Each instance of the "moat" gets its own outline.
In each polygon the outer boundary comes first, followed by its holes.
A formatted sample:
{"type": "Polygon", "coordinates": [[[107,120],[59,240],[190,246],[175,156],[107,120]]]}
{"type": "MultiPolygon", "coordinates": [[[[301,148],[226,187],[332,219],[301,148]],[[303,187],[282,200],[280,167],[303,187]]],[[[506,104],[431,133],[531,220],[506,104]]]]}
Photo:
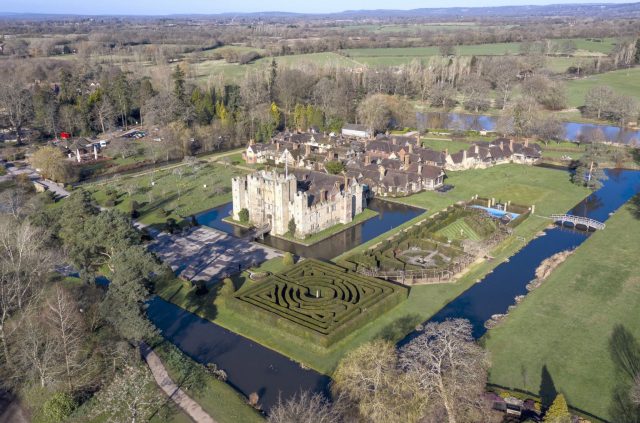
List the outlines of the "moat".
{"type": "MultiPolygon", "coordinates": [[[[424,209],[409,206],[378,199],[373,199],[368,201],[368,208],[378,213],[378,215],[355,226],[346,229],[328,238],[310,246],[306,246],[280,238],[268,235],[260,242],[283,251],[288,251],[299,256],[324,260],[329,260],[366,242],[424,213],[424,209]]],[[[200,214],[196,216],[198,223],[227,233],[239,237],[246,235],[247,230],[221,220],[229,216],[232,209],[232,204],[228,203],[200,214]]]]}
{"type": "MultiPolygon", "coordinates": [[[[314,371],[304,369],[287,357],[201,318],[159,298],[155,298],[149,304],[149,318],[159,327],[166,339],[174,343],[190,356],[202,363],[215,362],[227,372],[229,383],[245,395],[256,392],[260,395],[262,405],[266,411],[277,402],[279,396],[286,397],[300,390],[307,390],[327,392],[330,378],[314,371]]],[[[494,314],[503,313],[514,303],[514,297],[526,293],[525,285],[533,278],[535,270],[544,259],[560,251],[578,246],[589,237],[587,233],[561,228],[545,230],[545,235],[534,239],[506,262],[502,263],[481,280],[441,309],[429,320],[439,321],[449,318],[467,318],[473,323],[475,337],[485,334],[484,322],[494,314]]],[[[285,241],[281,245],[268,236],[263,242],[304,256],[325,259],[333,257],[419,215],[423,210],[374,199],[369,206],[379,212],[380,216],[310,247],[304,247],[285,241]]],[[[609,178],[601,188],[575,206],[570,213],[602,221],[640,191],[640,171],[622,170],[607,171],[609,178]]],[[[229,204],[197,216],[200,223],[237,235],[243,234],[220,219],[228,216],[229,204]]],[[[406,343],[415,334],[411,333],[398,344],[406,343]]]]}

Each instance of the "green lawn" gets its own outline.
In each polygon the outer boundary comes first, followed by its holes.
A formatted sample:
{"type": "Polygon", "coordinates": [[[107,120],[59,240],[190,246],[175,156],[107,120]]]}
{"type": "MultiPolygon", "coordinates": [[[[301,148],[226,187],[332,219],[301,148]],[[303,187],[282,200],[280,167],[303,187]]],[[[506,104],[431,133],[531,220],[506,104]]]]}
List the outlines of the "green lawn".
{"type": "Polygon", "coordinates": [[[138,202],[140,215],[137,220],[145,224],[157,224],[164,223],[169,218],[173,218],[178,222],[191,215],[231,201],[231,177],[244,174],[244,171],[234,167],[210,163],[201,163],[194,166],[188,165],[146,173],[141,176],[128,176],[104,183],[99,183],[85,186],[101,206],[105,206],[107,202],[107,190],[113,190],[117,192],[116,208],[128,212],[132,200],[138,202]]]}
{"type": "Polygon", "coordinates": [[[446,193],[441,193],[430,191],[394,200],[407,204],[425,208],[433,212],[441,210],[458,201],[468,201],[473,195],[526,205],[536,205],[535,213],[543,216],[566,211],[576,204],[589,193],[587,189],[573,185],[570,181],[567,172],[517,164],[505,164],[486,169],[471,170],[456,172],[449,171],[445,183],[453,185],[454,189],[446,193]]]}
{"type": "Polygon", "coordinates": [[[569,105],[571,107],[578,107],[584,105],[585,96],[589,89],[598,86],[608,86],[620,94],[632,96],[640,101],[640,67],[634,67],[636,68],[618,70],[595,75],[580,79],[571,80],[566,82],[569,105]]]}
{"type": "Polygon", "coordinates": [[[469,239],[480,242],[481,238],[463,219],[459,219],[436,233],[446,236],[449,240],[462,239],[469,239]]]}
{"type": "Polygon", "coordinates": [[[436,151],[443,151],[447,149],[451,155],[452,154],[461,150],[469,148],[472,140],[466,141],[454,141],[450,139],[444,139],[424,138],[423,136],[422,141],[424,147],[429,148],[436,151]]]}
{"type": "Polygon", "coordinates": [[[640,237],[640,221],[633,216],[629,206],[625,206],[607,221],[607,228],[594,234],[566,262],[559,267],[539,289],[529,294],[501,325],[490,331],[484,338],[487,348],[491,351],[493,365],[489,381],[503,386],[523,389],[538,394],[542,367],[546,365],[557,390],[564,393],[571,405],[612,421],[620,421],[609,409],[614,388],[626,380],[617,374],[609,350],[609,341],[614,325],[621,324],[640,340],[640,320],[638,312],[640,301],[640,262],[637,255],[637,248],[640,237]]]}

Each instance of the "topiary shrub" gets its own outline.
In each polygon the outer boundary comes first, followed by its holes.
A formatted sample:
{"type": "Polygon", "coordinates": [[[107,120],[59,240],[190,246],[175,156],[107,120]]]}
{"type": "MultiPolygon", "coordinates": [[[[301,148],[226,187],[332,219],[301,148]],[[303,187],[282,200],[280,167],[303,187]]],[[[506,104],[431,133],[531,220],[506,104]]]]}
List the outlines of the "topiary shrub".
{"type": "Polygon", "coordinates": [[[285,252],[282,258],[282,262],[284,266],[291,266],[295,264],[295,261],[293,255],[289,252],[285,252]]]}
{"type": "Polygon", "coordinates": [[[249,219],[249,211],[245,208],[244,208],[239,211],[238,215],[241,223],[248,223],[249,219]]]}
{"type": "Polygon", "coordinates": [[[205,295],[209,292],[208,288],[207,287],[207,281],[203,280],[197,280],[193,282],[196,288],[195,294],[200,296],[205,295]]]}
{"type": "Polygon", "coordinates": [[[130,203],[130,208],[129,206],[130,212],[130,214],[132,218],[136,218],[139,217],[139,208],[140,206],[138,202],[134,200],[133,199],[130,203]]]}
{"type": "Polygon", "coordinates": [[[230,278],[224,278],[222,282],[222,285],[219,292],[222,297],[227,298],[232,297],[235,292],[235,286],[233,282],[230,278]]]}

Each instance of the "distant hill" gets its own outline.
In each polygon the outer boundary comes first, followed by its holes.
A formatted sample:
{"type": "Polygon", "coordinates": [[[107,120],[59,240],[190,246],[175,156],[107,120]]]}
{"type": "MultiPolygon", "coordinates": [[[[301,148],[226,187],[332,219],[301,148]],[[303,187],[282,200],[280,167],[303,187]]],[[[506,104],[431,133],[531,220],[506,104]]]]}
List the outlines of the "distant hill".
{"type": "MultiPolygon", "coordinates": [[[[386,9],[370,10],[350,10],[334,13],[318,14],[271,11],[248,13],[194,14],[178,14],[163,16],[147,16],[149,17],[180,18],[234,20],[255,20],[260,19],[267,20],[320,19],[343,20],[376,19],[381,20],[399,18],[419,18],[428,19],[490,17],[584,17],[607,18],[617,17],[630,18],[640,18],[640,2],[635,3],[618,3],[614,4],[596,3],[557,4],[537,6],[532,5],[516,6],[477,7],[423,8],[407,10],[386,9]]],[[[18,13],[4,13],[0,11],[0,19],[35,20],[69,18],[86,18],[90,15],[18,13]]],[[[117,18],[125,15],[114,15],[108,15],[117,18]]]]}

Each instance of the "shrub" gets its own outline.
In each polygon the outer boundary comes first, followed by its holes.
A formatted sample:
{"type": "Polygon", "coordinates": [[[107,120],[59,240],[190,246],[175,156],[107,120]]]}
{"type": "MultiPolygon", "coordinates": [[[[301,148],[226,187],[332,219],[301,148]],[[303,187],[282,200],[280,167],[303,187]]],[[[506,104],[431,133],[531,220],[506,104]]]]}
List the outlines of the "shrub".
{"type": "Polygon", "coordinates": [[[203,280],[197,280],[193,282],[196,287],[196,289],[195,294],[200,296],[208,294],[207,281],[203,280]]]}
{"type": "Polygon", "coordinates": [[[39,417],[34,420],[42,422],[55,423],[66,421],[69,416],[73,413],[77,406],[75,399],[70,394],[62,392],[59,392],[52,395],[43,405],[38,416],[39,417]]]}
{"type": "Polygon", "coordinates": [[[249,219],[249,212],[246,208],[242,208],[238,214],[241,223],[248,223],[249,219]]]}
{"type": "Polygon", "coordinates": [[[232,296],[235,292],[235,286],[233,282],[230,278],[226,278],[222,280],[222,285],[220,289],[220,295],[225,298],[228,298],[232,296]]]}
{"type": "Polygon", "coordinates": [[[139,207],[140,207],[137,201],[133,200],[130,203],[130,214],[132,218],[137,218],[139,215],[139,207]]]}
{"type": "Polygon", "coordinates": [[[165,230],[170,233],[172,234],[179,230],[179,227],[175,219],[171,218],[170,218],[166,220],[165,226],[165,230]]]}
{"type": "Polygon", "coordinates": [[[282,258],[283,265],[286,266],[291,266],[295,264],[295,261],[293,255],[289,252],[285,252],[282,258]]]}
{"type": "Polygon", "coordinates": [[[296,225],[295,221],[292,217],[288,223],[288,228],[289,234],[293,237],[295,237],[297,228],[296,225]]]}

